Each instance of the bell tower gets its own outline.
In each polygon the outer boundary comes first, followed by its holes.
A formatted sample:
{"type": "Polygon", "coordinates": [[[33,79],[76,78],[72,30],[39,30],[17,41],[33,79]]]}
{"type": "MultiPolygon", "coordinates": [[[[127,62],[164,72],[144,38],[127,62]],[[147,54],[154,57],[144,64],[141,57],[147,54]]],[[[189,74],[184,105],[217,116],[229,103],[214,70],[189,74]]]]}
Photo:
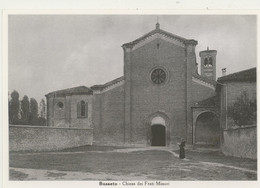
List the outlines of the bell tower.
{"type": "Polygon", "coordinates": [[[211,80],[216,80],[216,59],[217,51],[215,50],[209,50],[208,46],[207,49],[208,50],[202,51],[199,53],[199,55],[201,59],[201,76],[206,77],[211,80]]]}

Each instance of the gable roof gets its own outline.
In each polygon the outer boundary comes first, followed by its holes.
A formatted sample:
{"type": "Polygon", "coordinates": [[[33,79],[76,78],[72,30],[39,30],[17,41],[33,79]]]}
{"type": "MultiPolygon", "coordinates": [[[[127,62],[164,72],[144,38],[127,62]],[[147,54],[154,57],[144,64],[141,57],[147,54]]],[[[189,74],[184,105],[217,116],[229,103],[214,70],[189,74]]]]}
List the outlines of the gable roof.
{"type": "Polygon", "coordinates": [[[93,93],[93,91],[87,87],[83,86],[79,86],[77,87],[69,88],[67,89],[59,90],[52,92],[51,92],[44,96],[47,96],[45,97],[52,96],[62,96],[66,95],[79,94],[83,94],[92,95],[93,93]]]}
{"type": "Polygon", "coordinates": [[[118,83],[124,80],[124,76],[120,76],[122,77],[117,78],[102,85],[94,85],[90,87],[92,90],[102,90],[108,87],[118,83]]]}
{"type": "Polygon", "coordinates": [[[222,82],[237,81],[242,81],[246,82],[247,81],[252,82],[256,82],[256,68],[257,67],[245,70],[231,74],[218,78],[218,82],[222,82]]]}
{"type": "Polygon", "coordinates": [[[131,42],[123,44],[122,47],[128,47],[132,48],[135,45],[151,36],[156,34],[158,34],[156,33],[161,34],[165,36],[179,41],[185,44],[190,44],[197,45],[198,42],[196,40],[190,39],[186,39],[177,35],[171,33],[163,30],[159,28],[159,23],[157,23],[155,29],[142,36],[131,42]]]}

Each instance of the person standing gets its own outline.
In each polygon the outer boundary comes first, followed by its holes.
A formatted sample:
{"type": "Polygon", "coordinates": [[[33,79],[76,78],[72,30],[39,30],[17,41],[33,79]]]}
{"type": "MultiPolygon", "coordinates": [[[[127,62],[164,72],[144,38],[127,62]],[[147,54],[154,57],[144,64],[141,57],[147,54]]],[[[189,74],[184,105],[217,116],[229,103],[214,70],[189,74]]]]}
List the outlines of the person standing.
{"type": "Polygon", "coordinates": [[[182,159],[186,158],[185,157],[185,148],[184,150],[185,145],[185,141],[182,137],[181,142],[179,145],[180,150],[179,154],[179,158],[182,159]]]}

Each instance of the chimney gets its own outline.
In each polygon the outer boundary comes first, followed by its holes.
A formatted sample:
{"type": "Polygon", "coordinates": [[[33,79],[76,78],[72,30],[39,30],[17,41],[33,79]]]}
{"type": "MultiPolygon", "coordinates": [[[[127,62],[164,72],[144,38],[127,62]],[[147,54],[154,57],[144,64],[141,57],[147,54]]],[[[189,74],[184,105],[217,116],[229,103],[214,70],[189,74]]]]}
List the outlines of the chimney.
{"type": "Polygon", "coordinates": [[[226,74],[226,68],[222,68],[222,76],[225,76],[226,74]]]}

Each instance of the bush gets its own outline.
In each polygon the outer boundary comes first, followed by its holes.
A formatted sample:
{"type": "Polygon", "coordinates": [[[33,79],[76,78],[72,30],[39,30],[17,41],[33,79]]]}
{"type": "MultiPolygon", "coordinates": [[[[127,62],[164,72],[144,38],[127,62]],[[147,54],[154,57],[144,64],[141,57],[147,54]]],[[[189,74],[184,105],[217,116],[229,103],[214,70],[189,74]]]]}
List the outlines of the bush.
{"type": "Polygon", "coordinates": [[[234,120],[235,124],[239,126],[251,124],[256,121],[257,113],[256,114],[257,108],[256,100],[254,101],[250,100],[246,91],[245,91],[243,92],[242,92],[241,96],[237,98],[237,99],[232,105],[228,107],[228,117],[230,117],[234,120]]]}
{"type": "Polygon", "coordinates": [[[28,125],[33,126],[46,126],[46,119],[42,117],[36,117],[31,114],[30,113],[28,121],[28,125]]]}
{"type": "Polygon", "coordinates": [[[46,119],[42,117],[39,117],[38,120],[38,125],[41,126],[46,126],[46,119]]]}
{"type": "Polygon", "coordinates": [[[13,118],[12,123],[14,125],[29,125],[29,124],[26,120],[20,119],[16,117],[17,118],[13,118]]]}

